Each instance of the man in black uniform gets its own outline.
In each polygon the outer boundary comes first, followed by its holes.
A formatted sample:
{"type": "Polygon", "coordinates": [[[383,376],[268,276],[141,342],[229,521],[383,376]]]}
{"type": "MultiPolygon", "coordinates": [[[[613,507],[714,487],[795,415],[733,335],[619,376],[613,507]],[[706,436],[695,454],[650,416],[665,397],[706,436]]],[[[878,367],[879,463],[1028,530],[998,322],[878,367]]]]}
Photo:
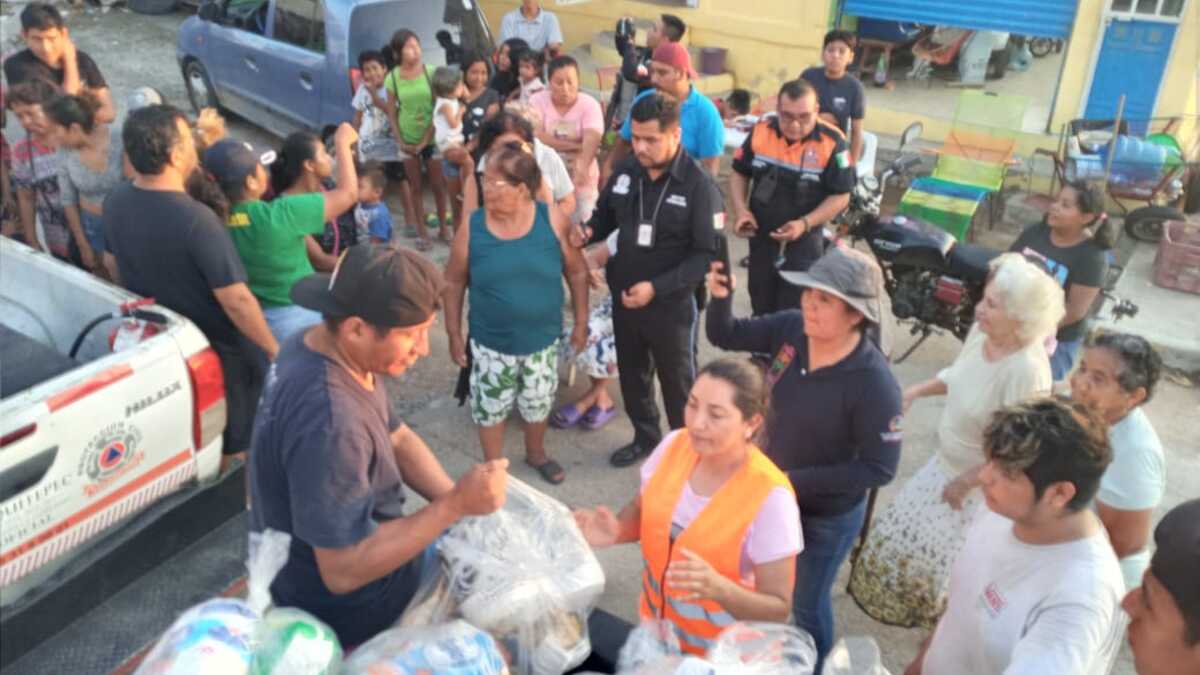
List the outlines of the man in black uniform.
{"type": "Polygon", "coordinates": [[[801,288],[781,280],[778,271],[805,271],[824,252],[823,225],[846,208],[856,179],[853,164],[843,132],[819,119],[819,108],[815,90],[806,80],[798,79],[783,84],[778,95],[778,113],[759,122],[734,157],[730,182],[730,193],[736,219],[735,232],[750,239],[749,292],[754,316],[798,307],[801,288]]]}
{"type": "Polygon", "coordinates": [[[715,228],[723,218],[722,198],[710,175],[682,148],[678,100],[657,92],[641,98],[631,110],[633,156],[619,162],[601,194],[588,226],[575,235],[575,245],[604,241],[611,232],[618,229],[617,252],[607,263],[606,276],[614,300],[613,323],[621,388],[627,413],[636,430],[633,442],[615,451],[609,460],[617,467],[629,466],[648,455],[661,440],[660,417],[651,385],[657,370],[670,428],[681,428],[684,423],[684,408],[695,374],[694,338],[697,319],[696,290],[703,280],[716,246],[715,228]]]}

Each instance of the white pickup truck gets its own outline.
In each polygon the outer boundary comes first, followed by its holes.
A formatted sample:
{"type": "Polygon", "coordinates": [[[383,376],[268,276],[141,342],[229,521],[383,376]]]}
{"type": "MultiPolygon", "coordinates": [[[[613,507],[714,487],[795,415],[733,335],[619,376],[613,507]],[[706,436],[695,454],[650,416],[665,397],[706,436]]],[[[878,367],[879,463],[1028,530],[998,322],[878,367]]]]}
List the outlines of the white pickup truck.
{"type": "Polygon", "coordinates": [[[210,482],[218,473],[226,417],[223,381],[219,360],[200,330],[183,317],[7,238],[0,238],[0,523],[0,609],[7,608],[140,511],[190,484],[210,482]],[[127,339],[136,319],[122,317],[136,313],[142,317],[133,339],[127,339]],[[126,329],[113,346],[110,336],[123,323],[126,329]]]}

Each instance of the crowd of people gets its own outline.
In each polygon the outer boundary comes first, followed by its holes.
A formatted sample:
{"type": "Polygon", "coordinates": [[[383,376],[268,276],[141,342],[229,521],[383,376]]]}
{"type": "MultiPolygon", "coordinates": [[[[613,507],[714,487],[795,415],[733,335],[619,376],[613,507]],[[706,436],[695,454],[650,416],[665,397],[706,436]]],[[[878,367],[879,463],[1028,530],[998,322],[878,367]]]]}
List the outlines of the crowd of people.
{"type": "Polygon", "coordinates": [[[638,614],[670,622],[687,652],[703,653],[723,627],[740,620],[792,622],[813,635],[821,662],[836,640],[831,589],[868,516],[868,494],[897,475],[906,412],[921,397],[946,397],[933,454],[882,512],[853,560],[848,591],[879,622],[933,630],[907,674],[1105,673],[1126,624],[1139,674],[1200,673],[1200,500],[1182,503],[1154,527],[1166,474],[1162,447],[1144,411],[1162,374],[1161,359],[1143,338],[1118,333],[1087,338],[1087,314],[1106,276],[1111,243],[1100,194],[1083,183],[1064,186],[1046,216],[995,261],[972,329],[955,360],[931,379],[901,387],[888,359],[883,271],[872,257],[826,236],[828,223],[846,207],[862,148],[864,89],[850,73],[855,36],[830,31],[819,66],[782,85],[772,114],[760,119],[734,154],[726,192],[716,182],[726,133],[717,104],[697,91],[680,17],[663,14],[640,47],[625,19],[617,31],[623,81],[607,106],[580,89],[580,66],[563,49],[558,18],[531,0],[503,18],[496,54],[461,54],[456,69],[425,63],[418,34],[400,28],[386,53],[366,50],[357,57],[362,79],[350,102],[355,117],[327,138],[295,132],[276,151],[229,137],[214,110],[191,120],[150,89],[131,93],[118,126],[112,97],[95,61],[76,48],[57,9],[34,2],[20,13],[27,50],[7,59],[5,102],[26,133],[5,156],[20,225],[8,234],[176,310],[199,326],[222,361],[228,416],[223,445],[229,461],[248,452],[252,526],[291,533],[291,555],[271,588],[276,603],[310,610],[353,646],[393,623],[410,599],[439,534],[460,518],[501,508],[507,477],[503,432],[514,408],[524,421],[525,461],[551,484],[567,475],[546,450],[547,427],[598,429],[619,415],[609,385],[616,378],[634,437],[609,457],[616,468],[640,464],[640,490],[618,513],[601,506],[577,509],[575,519],[593,547],[638,543],[644,558],[638,614]],[[429,332],[440,310],[483,460],[454,481],[420,436],[395,415],[381,377],[399,375],[429,353],[429,332]],[[749,239],[748,284],[753,316],[734,317],[735,273],[718,258],[727,211],[735,234],[749,239]],[[562,367],[580,367],[590,382],[576,401],[556,400],[562,367]],[[697,364],[702,314],[709,343],[749,357],[697,364]],[[444,271],[426,259],[433,227],[450,248],[444,271]],[[393,227],[388,188],[399,195],[406,231],[393,227]],[[429,501],[405,513],[407,488],[429,501]],[[424,213],[426,180],[437,210],[424,213]]]}

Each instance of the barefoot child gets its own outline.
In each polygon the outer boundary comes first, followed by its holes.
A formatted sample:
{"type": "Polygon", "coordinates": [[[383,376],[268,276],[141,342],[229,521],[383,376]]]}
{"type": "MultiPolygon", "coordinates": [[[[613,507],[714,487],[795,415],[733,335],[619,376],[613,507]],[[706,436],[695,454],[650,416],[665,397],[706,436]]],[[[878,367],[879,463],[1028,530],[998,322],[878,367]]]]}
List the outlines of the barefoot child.
{"type": "MultiPolygon", "coordinates": [[[[450,196],[453,213],[452,222],[458,224],[461,214],[462,175],[469,175],[473,169],[473,161],[465,148],[465,138],[463,130],[463,121],[466,109],[463,99],[467,92],[459,70],[448,67],[439,67],[432,77],[432,87],[435,98],[434,107],[434,137],[436,148],[442,159],[443,174],[449,180],[450,196]]],[[[451,235],[449,226],[444,222],[440,234],[444,241],[449,242],[451,235]]]]}
{"type": "Polygon", "coordinates": [[[380,162],[386,175],[397,182],[403,207],[408,214],[411,201],[411,195],[400,157],[400,150],[396,140],[396,129],[397,119],[393,105],[389,100],[384,81],[387,74],[387,68],[383,54],[375,50],[365,50],[359,54],[358,62],[363,81],[358,87],[352,100],[354,112],[353,126],[359,131],[357,158],[358,163],[380,162]]]}

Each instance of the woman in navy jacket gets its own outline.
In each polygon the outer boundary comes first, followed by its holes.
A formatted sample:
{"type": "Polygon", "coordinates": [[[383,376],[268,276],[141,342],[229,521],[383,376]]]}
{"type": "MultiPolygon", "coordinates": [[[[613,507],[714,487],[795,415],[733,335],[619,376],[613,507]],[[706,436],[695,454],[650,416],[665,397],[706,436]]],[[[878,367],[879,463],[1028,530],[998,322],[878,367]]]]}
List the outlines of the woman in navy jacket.
{"type": "Polygon", "coordinates": [[[878,344],[881,315],[882,275],[877,263],[863,253],[841,246],[832,249],[806,272],[782,272],[784,279],[804,288],[799,308],[753,318],[734,320],[731,309],[733,278],[714,262],[706,282],[713,301],[708,310],[706,329],[710,342],[723,349],[772,355],[767,375],[771,390],[772,417],[767,421],[764,451],[788,476],[797,494],[805,550],[798,556],[793,608],[796,624],[813,634],[822,661],[833,644],[832,584],[864,521],[868,490],[891,482],[897,469],[901,440],[902,393],[878,344]]]}

